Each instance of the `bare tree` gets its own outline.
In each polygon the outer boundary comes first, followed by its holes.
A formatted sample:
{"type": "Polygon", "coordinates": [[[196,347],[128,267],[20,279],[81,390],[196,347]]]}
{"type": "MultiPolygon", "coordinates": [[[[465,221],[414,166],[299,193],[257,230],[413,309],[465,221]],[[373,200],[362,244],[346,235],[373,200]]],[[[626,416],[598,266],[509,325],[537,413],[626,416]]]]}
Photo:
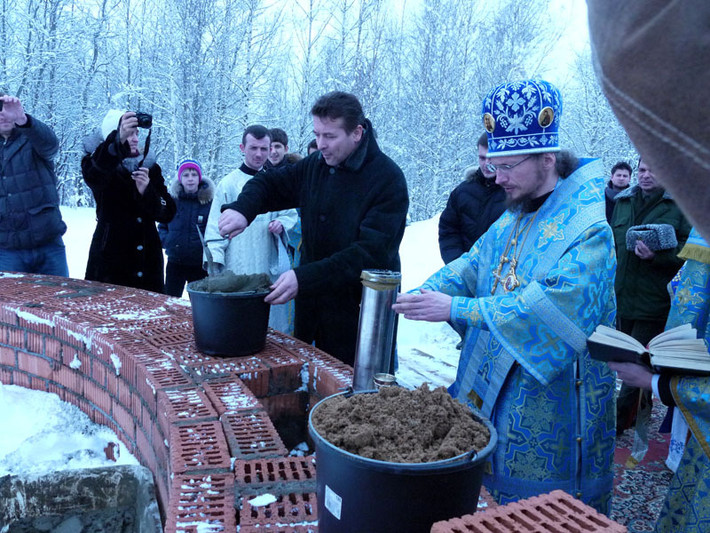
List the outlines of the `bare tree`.
{"type": "MultiPolygon", "coordinates": [[[[144,110],[155,115],[151,147],[169,176],[179,157],[199,158],[208,176],[218,179],[242,161],[238,146],[244,126],[255,121],[290,132],[292,150],[303,151],[312,136],[309,109],[318,96],[335,88],[356,93],[375,125],[380,145],[404,169],[410,188],[412,221],[432,216],[442,208],[450,191],[462,178],[463,169],[475,161],[475,141],[482,130],[479,105],[487,89],[504,81],[541,74],[562,30],[549,15],[547,0],[497,0],[408,0],[395,10],[393,0],[299,0],[289,3],[266,0],[0,0],[0,89],[19,96],[28,111],[49,124],[60,138],[61,151],[55,162],[62,203],[85,206],[93,201],[80,176],[84,137],[96,129],[109,108],[144,110]]],[[[630,157],[633,151],[597,87],[587,55],[578,60],[573,81],[565,88],[564,142],[581,154],[601,156],[606,163],[630,157]]]]}
{"type": "Polygon", "coordinates": [[[564,118],[562,122],[561,140],[564,145],[569,146],[579,155],[601,158],[606,168],[610,169],[617,161],[625,161],[633,165],[637,158],[636,151],[626,133],[616,119],[602,91],[594,74],[591,57],[591,51],[588,47],[576,60],[573,81],[564,88],[565,98],[564,118]]]}

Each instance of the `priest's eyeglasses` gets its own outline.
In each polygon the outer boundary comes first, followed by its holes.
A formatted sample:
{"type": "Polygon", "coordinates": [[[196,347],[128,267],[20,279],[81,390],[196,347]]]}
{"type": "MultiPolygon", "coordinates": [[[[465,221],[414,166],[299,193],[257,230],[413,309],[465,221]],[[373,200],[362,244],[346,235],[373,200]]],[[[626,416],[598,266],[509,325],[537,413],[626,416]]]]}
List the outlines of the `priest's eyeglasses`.
{"type": "Polygon", "coordinates": [[[498,165],[490,163],[487,164],[486,167],[489,172],[494,173],[501,172],[499,171],[507,172],[534,156],[536,154],[531,154],[516,163],[511,165],[509,164],[498,164],[498,165]]]}

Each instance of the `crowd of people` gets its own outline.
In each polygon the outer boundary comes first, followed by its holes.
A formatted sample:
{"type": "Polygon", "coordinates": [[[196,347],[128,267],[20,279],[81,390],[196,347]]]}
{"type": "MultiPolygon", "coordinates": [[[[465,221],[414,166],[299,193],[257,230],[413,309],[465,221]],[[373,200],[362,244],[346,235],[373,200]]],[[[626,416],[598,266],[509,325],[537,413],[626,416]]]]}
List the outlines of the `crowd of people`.
{"type": "MultiPolygon", "coordinates": [[[[97,223],[90,247],[85,279],[180,296],[188,283],[226,270],[239,274],[267,274],[274,285],[266,301],[271,304],[269,326],[314,344],[350,365],[354,362],[361,288],[360,275],[364,269],[400,270],[398,250],[404,231],[409,199],[406,182],[400,168],[379,149],[373,127],[355,95],[334,90],[318,99],[312,109],[315,138],[308,145],[306,158],[289,151],[288,135],[283,129],[254,124],[243,130],[240,146],[244,163],[216,183],[204,176],[199,161],[187,158],[178,163],[176,177],[170,185],[150,148],[152,116],[142,112],[109,110],[98,127],[85,138],[81,174],[94,195],[97,223]],[[169,260],[163,264],[163,248],[169,260]]],[[[69,276],[62,236],[67,229],[61,217],[53,160],[60,148],[56,135],[44,123],[26,113],[18,98],[0,94],[0,133],[5,139],[0,148],[2,175],[0,234],[0,270],[69,276]]]]}
{"type": "MultiPolygon", "coordinates": [[[[710,382],[705,376],[661,373],[649,366],[598,361],[590,357],[585,341],[600,324],[617,328],[644,344],[668,327],[691,322],[708,341],[709,248],[654,173],[654,161],[643,152],[635,168],[622,160],[607,173],[600,160],[579,158],[559,145],[563,97],[555,86],[543,80],[525,80],[497,85],[483,98],[477,166],[467,170],[462,183],[453,190],[439,221],[439,246],[445,266],[412,292],[399,295],[393,309],[408,319],[447,322],[461,335],[459,366],[450,394],[491,420],[499,434],[483,483],[500,504],[561,488],[607,515],[612,505],[614,438],[632,427],[641,445],[635,460],[642,460],[653,393],[669,408],[682,456],[657,526],[660,532],[710,529],[708,409],[710,382]],[[674,294],[668,287],[675,276],[678,282],[674,294]],[[624,383],[616,392],[617,375],[624,383]]],[[[354,363],[361,293],[360,273],[367,269],[400,270],[398,249],[404,232],[409,202],[406,180],[399,166],[380,150],[373,126],[355,95],[335,90],[320,97],[311,108],[315,138],[305,157],[290,153],[286,131],[253,124],[244,130],[239,147],[245,162],[216,183],[206,177],[198,160],[182,159],[170,189],[150,149],[151,117],[142,113],[110,111],[85,143],[82,174],[96,201],[97,221],[85,278],[180,296],[186,283],[206,276],[208,254],[215,272],[267,273],[272,281],[270,326],[311,343],[350,365],[354,363]],[[169,261],[163,278],[163,247],[169,261]],[[141,130],[149,131],[141,148],[141,130]]],[[[68,276],[52,159],[60,148],[51,129],[24,111],[18,99],[4,94],[0,120],[3,202],[0,226],[0,269],[68,276]]]]}

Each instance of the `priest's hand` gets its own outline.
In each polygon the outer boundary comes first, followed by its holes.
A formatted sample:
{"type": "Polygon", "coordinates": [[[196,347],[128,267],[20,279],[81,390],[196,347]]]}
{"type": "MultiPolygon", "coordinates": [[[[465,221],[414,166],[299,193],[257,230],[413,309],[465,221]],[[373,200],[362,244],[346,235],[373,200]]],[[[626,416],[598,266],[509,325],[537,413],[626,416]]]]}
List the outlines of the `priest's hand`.
{"type": "Polygon", "coordinates": [[[231,209],[225,209],[221,214],[218,221],[218,230],[220,235],[225,238],[229,237],[230,239],[235,237],[244,231],[248,224],[246,219],[242,214],[235,210],[231,209]]]}
{"type": "Polygon", "coordinates": [[[267,295],[264,301],[269,304],[276,305],[283,304],[295,298],[298,292],[298,281],[294,270],[292,269],[281,274],[271,287],[272,291],[267,295]]]}
{"type": "Polygon", "coordinates": [[[446,321],[450,321],[450,312],[452,297],[443,293],[426,289],[421,289],[421,294],[402,294],[398,295],[396,302],[392,307],[395,312],[403,314],[405,318],[412,320],[418,320],[434,322],[446,321]]]}
{"type": "Polygon", "coordinates": [[[620,379],[630,386],[652,390],[652,385],[653,375],[651,371],[648,367],[634,363],[624,362],[609,362],[608,365],[611,370],[616,371],[620,379]]]}

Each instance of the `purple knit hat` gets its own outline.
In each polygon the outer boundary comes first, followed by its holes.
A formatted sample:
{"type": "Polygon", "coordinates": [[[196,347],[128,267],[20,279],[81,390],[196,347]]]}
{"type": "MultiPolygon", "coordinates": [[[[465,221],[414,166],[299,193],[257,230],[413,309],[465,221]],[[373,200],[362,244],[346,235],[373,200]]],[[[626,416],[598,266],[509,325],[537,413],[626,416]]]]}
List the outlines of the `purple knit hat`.
{"type": "Polygon", "coordinates": [[[183,159],[178,165],[178,170],[177,168],[178,176],[178,181],[182,182],[181,181],[181,176],[183,172],[187,169],[192,169],[196,170],[198,174],[199,179],[200,183],[202,179],[202,172],[200,164],[196,160],[190,159],[183,159]]]}

